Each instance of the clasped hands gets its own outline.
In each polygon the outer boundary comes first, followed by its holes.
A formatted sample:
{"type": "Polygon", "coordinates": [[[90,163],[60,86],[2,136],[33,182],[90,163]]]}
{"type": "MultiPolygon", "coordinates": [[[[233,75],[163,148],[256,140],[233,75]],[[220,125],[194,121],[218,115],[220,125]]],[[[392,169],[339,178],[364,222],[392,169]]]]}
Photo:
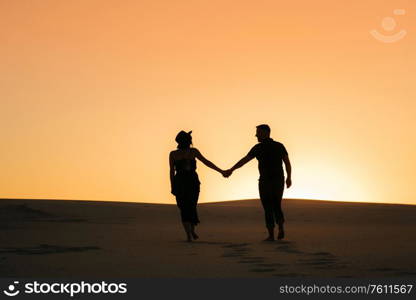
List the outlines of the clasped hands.
{"type": "Polygon", "coordinates": [[[221,170],[220,172],[223,176],[223,177],[227,178],[230,177],[233,172],[233,170],[231,169],[227,169],[229,170],[221,170]]]}

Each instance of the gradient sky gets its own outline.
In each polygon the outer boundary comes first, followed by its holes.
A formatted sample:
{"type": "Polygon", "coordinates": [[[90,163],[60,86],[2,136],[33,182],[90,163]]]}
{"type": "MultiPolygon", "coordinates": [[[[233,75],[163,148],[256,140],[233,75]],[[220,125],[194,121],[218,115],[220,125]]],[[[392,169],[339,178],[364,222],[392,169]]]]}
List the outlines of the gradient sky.
{"type": "MultiPolygon", "coordinates": [[[[416,162],[416,92],[414,71],[416,66],[416,1],[349,0],[253,1],[229,0],[213,1],[25,0],[0,0],[0,101],[1,149],[0,197],[80,199],[174,203],[169,186],[168,153],[176,147],[174,138],[179,129],[193,130],[194,144],[205,156],[222,168],[229,168],[255,144],[255,125],[268,122],[272,129],[272,137],[286,145],[293,165],[293,187],[285,192],[284,197],[416,204],[415,178],[416,162]],[[404,29],[408,35],[394,44],[377,41],[370,33],[374,28],[388,37],[404,29]],[[384,17],[393,17],[398,25],[389,31],[381,26],[384,17]],[[405,15],[394,15],[394,9],[405,9],[405,15]]],[[[249,198],[257,198],[257,162],[254,160],[227,179],[198,162],[201,185],[201,202],[249,198]]]]}

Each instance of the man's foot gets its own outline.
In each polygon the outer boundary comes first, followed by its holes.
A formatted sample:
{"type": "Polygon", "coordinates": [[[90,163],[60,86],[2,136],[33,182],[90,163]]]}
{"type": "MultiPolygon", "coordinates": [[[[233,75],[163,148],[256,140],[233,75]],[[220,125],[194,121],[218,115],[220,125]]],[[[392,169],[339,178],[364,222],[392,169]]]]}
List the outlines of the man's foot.
{"type": "Polygon", "coordinates": [[[194,232],[190,233],[192,234],[192,238],[195,240],[196,240],[200,237],[194,232]]]}
{"type": "Polygon", "coordinates": [[[274,237],[272,236],[270,236],[263,240],[263,241],[267,242],[271,241],[275,241],[274,237]]]}

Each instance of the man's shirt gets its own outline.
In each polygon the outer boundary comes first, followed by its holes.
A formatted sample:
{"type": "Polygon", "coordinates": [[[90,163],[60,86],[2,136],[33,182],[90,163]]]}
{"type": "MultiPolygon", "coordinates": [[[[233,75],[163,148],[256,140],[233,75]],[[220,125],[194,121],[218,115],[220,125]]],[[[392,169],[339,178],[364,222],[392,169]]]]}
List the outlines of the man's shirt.
{"type": "Polygon", "coordinates": [[[283,157],[289,154],[286,149],[282,143],[277,142],[270,138],[266,140],[257,144],[249,151],[248,156],[253,158],[255,157],[258,161],[258,167],[260,175],[260,179],[277,178],[284,178],[282,163],[283,157]]]}

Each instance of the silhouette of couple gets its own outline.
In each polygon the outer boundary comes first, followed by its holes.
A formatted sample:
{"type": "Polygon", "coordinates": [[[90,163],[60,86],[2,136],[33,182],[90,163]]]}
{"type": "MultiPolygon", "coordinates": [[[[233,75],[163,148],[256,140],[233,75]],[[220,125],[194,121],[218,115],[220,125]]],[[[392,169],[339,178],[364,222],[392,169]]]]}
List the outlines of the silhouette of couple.
{"type": "Polygon", "coordinates": [[[200,222],[197,213],[197,205],[200,189],[200,182],[196,170],[196,158],[209,167],[219,172],[225,177],[229,177],[237,169],[241,167],[254,158],[258,159],[258,167],[260,175],[259,182],[259,191],[260,199],[264,210],[265,222],[269,234],[265,241],[275,241],[274,232],[275,223],[278,224],[278,239],[284,239],[284,217],[281,204],[284,189],[285,179],[282,164],[282,160],[284,162],[287,175],[286,180],[286,185],[288,189],[291,185],[291,166],[287,152],[283,144],[273,140],[270,136],[270,127],[265,124],[256,126],[256,136],[259,143],[252,148],[245,157],[240,160],[231,168],[227,170],[223,170],[219,168],[213,163],[204,157],[198,149],[192,147],[192,131],[189,132],[181,131],[177,134],[175,141],[178,143],[177,150],[172,151],[169,156],[171,189],[171,193],[176,196],[177,205],[180,210],[182,223],[189,243],[199,238],[195,231],[195,226],[200,222]]]}

